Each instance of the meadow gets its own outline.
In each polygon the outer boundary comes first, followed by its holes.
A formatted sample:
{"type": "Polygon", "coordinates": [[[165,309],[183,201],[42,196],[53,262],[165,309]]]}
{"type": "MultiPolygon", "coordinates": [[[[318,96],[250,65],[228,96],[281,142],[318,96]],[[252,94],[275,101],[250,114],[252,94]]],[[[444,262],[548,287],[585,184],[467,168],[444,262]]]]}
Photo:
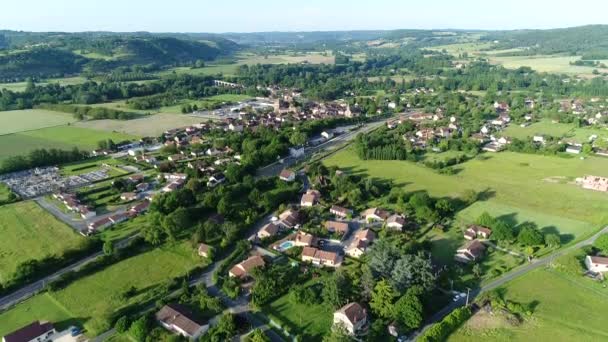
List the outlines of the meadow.
{"type": "Polygon", "coordinates": [[[97,143],[102,140],[111,139],[115,142],[136,139],[136,136],[124,133],[110,132],[105,131],[79,127],[72,125],[65,125],[45,128],[0,136],[0,161],[10,156],[21,155],[25,154],[35,149],[44,148],[71,149],[75,147],[86,150],[92,150],[97,148],[97,143]]]}
{"type": "MultiPolygon", "coordinates": [[[[40,85],[57,84],[64,86],[71,85],[75,85],[84,83],[88,80],[86,78],[78,76],[73,77],[61,78],[54,78],[45,80],[41,82],[36,82],[36,85],[40,85]]],[[[0,89],[4,89],[9,90],[15,92],[21,92],[25,90],[28,82],[15,82],[13,83],[0,83],[0,89]]]]}
{"type": "Polygon", "coordinates": [[[77,121],[71,114],[37,109],[31,109],[29,110],[24,110],[6,111],[0,112],[0,135],[2,135],[43,128],[68,124],[77,121]]]}
{"type": "Polygon", "coordinates": [[[164,246],[121,261],[89,276],[77,280],[65,288],[53,293],[36,295],[10,310],[0,314],[0,333],[8,331],[37,319],[48,319],[52,316],[59,316],[63,320],[70,319],[83,325],[87,331],[87,336],[95,336],[110,328],[107,318],[117,310],[127,305],[144,302],[148,299],[151,291],[158,288],[174,277],[182,275],[197,266],[201,266],[203,262],[187,242],[171,246],[164,246]],[[136,295],[127,298],[121,295],[133,286],[136,288],[136,295]],[[34,304],[42,301],[46,301],[44,309],[33,310],[34,304]],[[40,299],[45,296],[49,296],[50,300],[40,299]]]}
{"type": "Polygon", "coordinates": [[[75,124],[76,127],[108,132],[119,132],[123,134],[139,136],[158,136],[169,129],[187,126],[205,121],[203,119],[185,115],[180,115],[165,113],[163,114],[157,114],[126,121],[122,120],[100,120],[81,122],[75,124]]]}
{"type": "Polygon", "coordinates": [[[608,137],[608,130],[604,129],[584,127],[580,128],[576,127],[572,124],[562,123],[554,123],[550,120],[544,120],[546,119],[536,122],[526,127],[521,127],[517,125],[511,125],[503,131],[504,135],[515,138],[522,139],[528,139],[536,135],[547,135],[555,137],[563,138],[581,143],[584,143],[589,141],[590,136],[595,135],[599,137],[608,137]]]}
{"type": "Polygon", "coordinates": [[[538,269],[508,283],[500,290],[506,299],[532,306],[532,316],[518,326],[513,326],[497,315],[491,315],[481,312],[474,316],[450,337],[447,341],[458,342],[486,340],[499,341],[606,341],[608,337],[604,318],[608,311],[608,290],[586,278],[570,276],[551,269],[538,269]]]}
{"type": "MultiPolygon", "coordinates": [[[[503,65],[505,68],[512,69],[516,69],[520,67],[529,67],[539,72],[543,72],[564,74],[577,75],[587,77],[595,77],[592,73],[594,69],[598,69],[599,72],[608,72],[608,69],[604,69],[585,66],[570,65],[570,63],[580,59],[580,57],[572,56],[538,55],[540,56],[490,56],[489,60],[491,63],[503,65]]],[[[600,60],[603,64],[606,61],[600,60]]]]}
{"type": "Polygon", "coordinates": [[[84,242],[84,238],[69,227],[56,219],[32,201],[26,201],[0,206],[0,284],[9,280],[19,264],[30,259],[38,260],[53,255],[61,255],[65,250],[76,248],[84,242]]]}
{"type": "Polygon", "coordinates": [[[575,178],[588,175],[608,176],[608,159],[592,157],[582,160],[578,158],[566,158],[505,152],[498,154],[484,154],[465,163],[455,166],[456,175],[441,175],[421,165],[405,161],[361,161],[351,149],[346,149],[324,160],[326,165],[334,165],[344,170],[357,174],[364,174],[374,178],[392,180],[395,186],[403,187],[407,192],[420,191],[427,191],[431,196],[459,198],[466,190],[473,189],[481,194],[482,200],[461,212],[458,217],[470,223],[479,213],[485,211],[517,224],[527,221],[535,222],[541,230],[559,232],[567,242],[589,235],[608,222],[608,194],[585,190],[570,182],[575,178]]]}

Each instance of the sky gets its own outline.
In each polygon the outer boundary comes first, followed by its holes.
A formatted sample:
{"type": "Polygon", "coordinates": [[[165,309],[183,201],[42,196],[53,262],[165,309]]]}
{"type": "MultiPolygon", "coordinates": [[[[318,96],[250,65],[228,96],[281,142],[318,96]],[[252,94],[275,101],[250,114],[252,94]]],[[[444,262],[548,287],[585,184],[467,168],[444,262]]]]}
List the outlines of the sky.
{"type": "Polygon", "coordinates": [[[428,0],[202,0],[0,0],[0,29],[32,31],[117,31],[124,32],[139,31],[162,32],[216,32],[314,31],[337,30],[402,29],[499,29],[552,28],[608,23],[608,0],[428,0]]]}

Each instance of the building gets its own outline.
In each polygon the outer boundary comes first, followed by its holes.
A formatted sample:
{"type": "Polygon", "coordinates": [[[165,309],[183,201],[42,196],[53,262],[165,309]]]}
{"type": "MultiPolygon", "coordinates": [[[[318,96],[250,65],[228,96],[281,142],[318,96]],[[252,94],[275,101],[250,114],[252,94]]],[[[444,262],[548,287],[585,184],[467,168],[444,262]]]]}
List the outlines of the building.
{"type": "Polygon", "coordinates": [[[392,214],[387,220],[386,227],[390,229],[395,230],[401,231],[405,225],[406,222],[404,217],[400,215],[396,214],[392,214]]]}
{"type": "Polygon", "coordinates": [[[342,256],[335,252],[321,250],[314,247],[304,247],[301,256],[301,260],[305,262],[310,262],[315,265],[318,266],[337,267],[341,266],[342,260],[342,256]]]}
{"type": "Polygon", "coordinates": [[[354,258],[358,258],[362,256],[367,250],[371,243],[375,240],[376,236],[372,230],[368,229],[364,229],[356,233],[355,238],[350,245],[346,248],[345,253],[350,256],[354,258]]]}
{"type": "Polygon", "coordinates": [[[311,207],[315,204],[317,203],[321,196],[320,192],[317,190],[309,190],[302,196],[300,204],[303,207],[311,207]]]}
{"type": "Polygon", "coordinates": [[[492,232],[489,228],[481,226],[475,225],[469,225],[467,229],[465,230],[464,234],[464,238],[468,240],[473,240],[477,238],[479,238],[488,239],[490,236],[492,232]]]}
{"type": "Polygon", "coordinates": [[[479,240],[473,240],[468,243],[464,246],[457,250],[457,253],[454,260],[466,263],[474,262],[478,260],[483,254],[486,248],[479,240]]]}
{"type": "Polygon", "coordinates": [[[331,205],[333,206],[330,209],[330,213],[333,214],[338,217],[343,218],[343,219],[348,217],[348,216],[353,214],[353,211],[349,209],[335,205],[331,205]]]}
{"type": "Polygon", "coordinates": [[[272,237],[276,235],[280,231],[280,227],[277,225],[273,223],[269,223],[262,227],[258,233],[257,232],[257,237],[261,239],[272,237]]]}
{"type": "Polygon", "coordinates": [[[353,335],[362,330],[365,326],[367,322],[367,311],[358,303],[355,302],[347,304],[334,313],[333,320],[333,326],[342,326],[349,333],[353,335]]]}
{"type": "Polygon", "coordinates": [[[298,231],[295,236],[295,237],[293,241],[294,246],[299,247],[304,247],[315,246],[317,241],[316,237],[310,234],[306,233],[302,231],[298,231]]]}
{"type": "Polygon", "coordinates": [[[287,182],[293,182],[295,179],[295,172],[291,170],[283,169],[285,170],[282,170],[279,176],[280,179],[287,182]]]}
{"type": "Polygon", "coordinates": [[[371,208],[366,210],[362,213],[362,217],[364,217],[366,221],[383,221],[387,220],[390,215],[387,211],[377,208],[371,208]]]}
{"type": "Polygon", "coordinates": [[[293,228],[300,223],[300,216],[299,212],[293,209],[288,209],[279,215],[279,221],[278,223],[286,228],[293,228]]]}
{"type": "Polygon", "coordinates": [[[136,198],[137,200],[137,194],[132,192],[122,193],[120,199],[123,201],[128,201],[126,202],[134,201],[136,198]]]}
{"type": "Polygon", "coordinates": [[[198,255],[202,257],[208,258],[210,256],[212,247],[206,244],[202,243],[200,243],[198,247],[198,255]]]}
{"type": "Polygon", "coordinates": [[[582,151],[582,147],[578,146],[570,145],[568,145],[566,149],[567,154],[568,153],[575,154],[580,154],[582,151]]]}
{"type": "Polygon", "coordinates": [[[250,272],[254,269],[258,267],[264,267],[265,263],[264,259],[260,256],[251,256],[251,257],[232,267],[229,272],[229,277],[242,278],[240,279],[246,278],[250,276],[250,272]]]}
{"type": "Polygon", "coordinates": [[[3,337],[2,342],[51,342],[54,335],[57,333],[52,323],[46,322],[35,321],[30,324],[8,334],[3,337]]]}
{"type": "Polygon", "coordinates": [[[209,329],[209,324],[203,320],[197,319],[191,310],[184,306],[179,304],[167,304],[155,315],[158,322],[166,329],[190,339],[196,339],[199,337],[209,329]]]}
{"type": "Polygon", "coordinates": [[[608,257],[603,257],[593,256],[587,255],[585,259],[585,264],[588,270],[594,272],[599,273],[608,272],[608,257]]]}
{"type": "Polygon", "coordinates": [[[94,232],[103,229],[112,225],[112,220],[111,222],[109,218],[105,218],[98,220],[89,224],[88,226],[89,232],[93,233],[94,232]]]}
{"type": "Polygon", "coordinates": [[[340,235],[345,235],[347,234],[349,230],[349,226],[348,222],[330,221],[326,221],[324,224],[325,229],[329,231],[331,233],[336,233],[340,235]]]}

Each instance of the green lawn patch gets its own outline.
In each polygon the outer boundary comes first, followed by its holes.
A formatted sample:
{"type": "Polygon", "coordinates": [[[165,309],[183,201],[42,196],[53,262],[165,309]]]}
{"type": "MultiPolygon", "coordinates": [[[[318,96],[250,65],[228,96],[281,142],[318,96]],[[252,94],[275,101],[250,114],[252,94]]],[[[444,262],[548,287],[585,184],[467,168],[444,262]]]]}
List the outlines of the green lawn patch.
{"type": "Polygon", "coordinates": [[[524,128],[517,125],[511,125],[504,131],[504,135],[524,140],[529,139],[536,135],[547,135],[560,138],[564,138],[575,141],[580,143],[584,143],[589,141],[590,136],[595,135],[599,137],[608,137],[608,130],[604,129],[586,127],[580,128],[575,127],[573,124],[561,123],[554,123],[549,120],[542,120],[524,128]]]}
{"type": "Polygon", "coordinates": [[[54,323],[56,329],[60,330],[65,329],[72,325],[77,325],[82,323],[79,319],[74,318],[53,299],[50,295],[45,293],[40,295],[35,296],[17,305],[7,312],[0,314],[0,337],[4,335],[29,324],[35,320],[46,320],[54,323]]]}
{"type": "Polygon", "coordinates": [[[55,218],[32,201],[27,201],[0,206],[0,284],[10,279],[18,264],[31,259],[39,260],[52,255],[61,255],[64,251],[78,247],[84,242],[84,238],[69,227],[55,218]]]}
{"type": "Polygon", "coordinates": [[[8,134],[54,126],[63,125],[77,121],[71,114],[38,109],[30,109],[28,110],[24,110],[6,111],[0,112],[0,135],[8,134]]]}

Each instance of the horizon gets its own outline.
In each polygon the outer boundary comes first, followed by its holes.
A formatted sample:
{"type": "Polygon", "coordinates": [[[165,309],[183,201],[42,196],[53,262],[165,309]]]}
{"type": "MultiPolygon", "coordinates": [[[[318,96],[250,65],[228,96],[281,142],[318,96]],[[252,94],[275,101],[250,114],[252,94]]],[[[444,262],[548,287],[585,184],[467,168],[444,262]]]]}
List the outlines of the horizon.
{"type": "Polygon", "coordinates": [[[604,13],[608,12],[608,3],[599,3],[593,0],[580,0],[575,7],[565,0],[552,1],[548,0],[534,1],[516,0],[498,5],[480,0],[466,0],[456,3],[445,0],[439,0],[432,3],[406,2],[393,0],[380,0],[367,4],[349,2],[342,0],[327,2],[316,0],[286,5],[278,0],[269,0],[250,2],[208,3],[192,0],[176,0],[171,3],[149,3],[143,0],[124,1],[107,0],[102,3],[72,0],[58,0],[51,2],[36,0],[25,0],[6,4],[0,14],[0,21],[7,30],[33,32],[139,32],[162,33],[214,33],[218,34],[241,33],[290,32],[379,31],[389,31],[403,29],[480,31],[525,30],[562,28],[591,25],[600,25],[605,22],[604,13]]]}

